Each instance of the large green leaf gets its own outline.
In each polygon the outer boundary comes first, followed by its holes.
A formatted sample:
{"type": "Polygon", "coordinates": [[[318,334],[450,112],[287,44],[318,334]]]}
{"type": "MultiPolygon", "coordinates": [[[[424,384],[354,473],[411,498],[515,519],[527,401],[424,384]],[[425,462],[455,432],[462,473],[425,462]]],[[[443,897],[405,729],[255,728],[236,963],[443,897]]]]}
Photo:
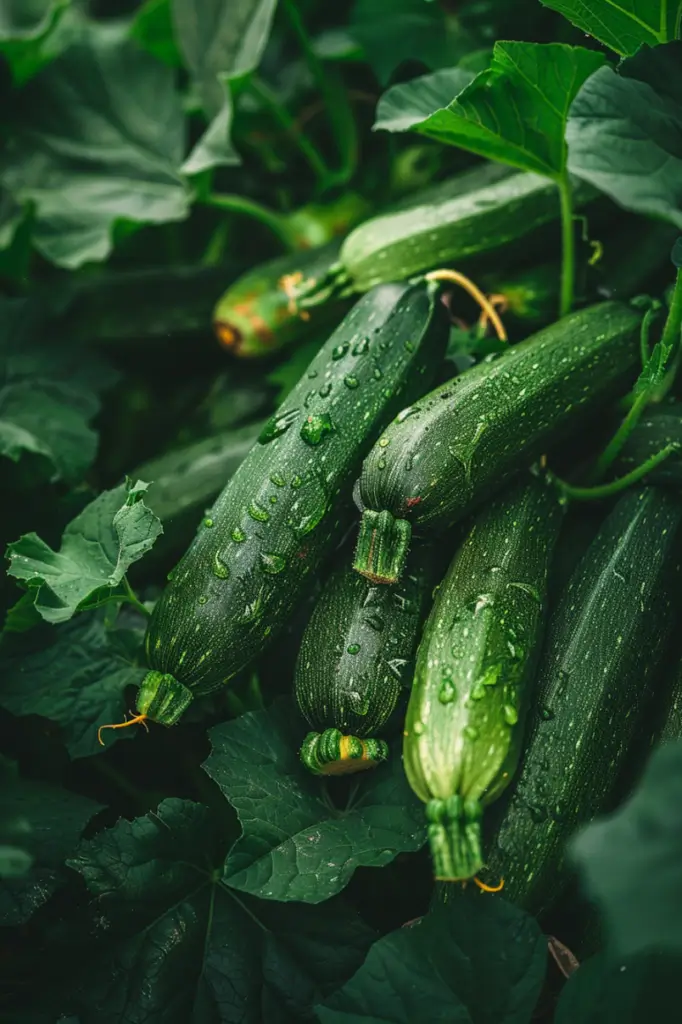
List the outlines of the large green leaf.
{"type": "Polygon", "coordinates": [[[24,923],[64,883],[67,873],[64,868],[65,858],[74,853],[83,828],[101,806],[94,801],[56,786],[20,778],[17,772],[9,762],[1,761],[0,766],[0,822],[2,843],[11,842],[16,853],[24,853],[26,870],[11,877],[4,872],[0,884],[0,924],[5,927],[24,923]]]}
{"type": "Polygon", "coordinates": [[[609,195],[626,209],[663,218],[682,228],[682,42],[673,42],[659,47],[642,49],[637,55],[622,62],[617,71],[605,66],[587,80],[573,102],[567,127],[570,171],[588,181],[609,195]]]}
{"type": "Polygon", "coordinates": [[[435,112],[445,108],[471,83],[475,76],[474,72],[461,67],[453,67],[444,69],[413,79],[408,83],[394,86],[386,91],[380,98],[377,108],[374,130],[385,130],[393,132],[407,131],[419,126],[435,112]]]}
{"type": "Polygon", "coordinates": [[[172,72],[125,38],[121,27],[89,26],[82,40],[71,47],[12,98],[12,133],[0,162],[0,178],[18,203],[35,203],[34,243],[50,261],[71,268],[106,257],[112,249],[112,230],[117,219],[137,223],[163,223],[184,218],[189,210],[189,191],[178,172],[185,145],[184,119],[172,72]]]}
{"type": "Polygon", "coordinates": [[[77,352],[64,343],[57,345],[47,335],[47,326],[36,303],[20,300],[0,302],[0,376],[4,383],[0,390],[0,454],[17,461],[28,451],[46,458],[52,480],[79,481],[93,460],[97,445],[97,435],[88,425],[101,407],[97,393],[111,385],[118,377],[100,359],[81,350],[77,352]]]}
{"type": "Polygon", "coordinates": [[[385,0],[355,0],[351,14],[349,29],[351,36],[360,43],[367,59],[381,83],[386,83],[395,69],[404,62],[417,60],[430,69],[447,67],[455,63],[466,53],[476,48],[478,40],[465,30],[456,16],[447,13],[440,4],[427,4],[422,0],[392,0],[388,14],[385,0]]]}
{"type": "Polygon", "coordinates": [[[584,32],[588,33],[621,55],[633,55],[642,44],[653,45],[673,40],[678,36],[682,11],[682,0],[540,0],[544,5],[558,11],[584,32]]]}
{"type": "Polygon", "coordinates": [[[20,84],[26,81],[53,59],[71,43],[78,21],[77,17],[70,17],[69,6],[72,0],[5,0],[0,9],[0,52],[8,62],[15,83],[20,84]]]}
{"type": "MultiPolygon", "coordinates": [[[[490,68],[478,74],[468,87],[425,116],[426,92],[429,82],[421,79],[393,88],[390,93],[390,123],[376,125],[403,132],[407,127],[444,143],[461,147],[482,156],[555,179],[563,175],[566,163],[565,127],[570,105],[584,81],[605,62],[602,55],[582,48],[559,44],[543,44],[499,41],[495,46],[490,68]]],[[[441,79],[434,89],[434,99],[442,103],[444,97],[440,88],[448,79],[441,79]]],[[[452,85],[456,87],[459,79],[455,77],[452,85]]]]}
{"type": "Polygon", "coordinates": [[[152,1024],[187,1024],[191,1021],[215,1024],[259,1024],[264,1021],[294,1024],[309,1018],[311,1005],[343,983],[359,965],[374,935],[339,899],[323,908],[285,906],[236,895],[220,879],[225,847],[207,808],[186,800],[166,799],[155,812],[129,822],[124,820],[83,845],[69,864],[82,875],[93,900],[93,916],[97,931],[93,962],[86,964],[81,985],[70,985],[65,1008],[77,1012],[81,1024],[120,1024],[124,1021],[152,1024]]]}
{"type": "Polygon", "coordinates": [[[443,1022],[450,1024],[528,1024],[543,985],[547,955],[546,941],[535,921],[507,902],[469,891],[451,903],[438,906],[418,922],[391,933],[373,946],[364,964],[347,985],[316,1010],[322,1024],[412,1024],[416,1021],[443,1022]]]}
{"type": "Polygon", "coordinates": [[[230,135],[232,116],[231,80],[239,79],[257,67],[268,39],[277,0],[232,0],[228,5],[222,0],[170,0],[176,40],[185,62],[196,84],[204,111],[211,123],[184,165],[185,173],[192,174],[218,164],[236,164],[240,158],[232,146],[230,135]]]}
{"type": "Polygon", "coordinates": [[[114,593],[122,582],[129,567],[149,550],[163,530],[159,520],[144,503],[143,497],[148,485],[140,481],[133,486],[122,484],[110,491],[105,491],[86,507],[65,529],[59,551],[55,552],[35,533],[27,534],[8,546],[7,554],[10,559],[9,573],[36,591],[35,608],[45,620],[54,624],[67,621],[80,609],[94,606],[114,593]]]}
{"type": "MultiPolygon", "coordinates": [[[[73,758],[87,757],[104,751],[97,739],[97,730],[102,724],[122,721],[127,708],[124,698],[125,688],[139,685],[147,670],[130,653],[130,648],[141,647],[139,633],[128,630],[107,630],[104,625],[103,612],[81,616],[72,622],[47,630],[45,634],[4,638],[0,660],[0,705],[17,716],[38,715],[56,723],[69,753],[73,758]]],[[[107,742],[108,746],[119,739],[132,739],[131,729],[112,732],[107,742]]]]}
{"type": "Polygon", "coordinates": [[[603,953],[586,961],[571,976],[561,993],[554,1018],[554,1024],[643,1024],[648,1021],[676,1021],[679,1016],[679,977],[681,962],[679,958],[658,954],[650,954],[622,961],[603,953]]]}
{"type": "Polygon", "coordinates": [[[406,783],[399,751],[394,749],[389,762],[360,779],[357,799],[347,810],[336,809],[330,798],[335,791],[305,770],[297,755],[306,730],[303,721],[286,702],[281,701],[267,711],[247,714],[211,730],[212,752],[204,766],[237,812],[244,832],[228,856],[224,879],[231,887],[273,900],[299,900],[311,903],[323,902],[342,889],[358,866],[378,867],[390,863],[399,853],[418,850],[425,842],[424,810],[406,783]]]}
{"type": "Polygon", "coordinates": [[[652,947],[682,951],[682,919],[678,911],[682,901],[682,819],[679,812],[682,799],[682,741],[663,746],[653,754],[636,793],[612,816],[592,824],[574,841],[573,849],[589,893],[597,902],[604,912],[609,937],[620,954],[624,955],[652,947]]]}
{"type": "Polygon", "coordinates": [[[179,67],[183,62],[174,37],[171,8],[171,0],[146,0],[138,7],[130,28],[130,35],[148,52],[171,67],[179,67]]]}

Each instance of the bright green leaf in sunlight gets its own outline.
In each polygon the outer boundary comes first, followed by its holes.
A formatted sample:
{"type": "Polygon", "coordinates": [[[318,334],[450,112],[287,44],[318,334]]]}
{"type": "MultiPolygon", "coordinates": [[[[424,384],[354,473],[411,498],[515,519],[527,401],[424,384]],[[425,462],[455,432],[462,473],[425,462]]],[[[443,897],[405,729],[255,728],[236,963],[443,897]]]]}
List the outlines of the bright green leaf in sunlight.
{"type": "Polygon", "coordinates": [[[587,80],[573,102],[567,128],[567,140],[569,148],[569,170],[604,192],[625,208],[639,213],[664,218],[682,229],[682,42],[672,42],[655,48],[644,47],[639,53],[621,63],[617,71],[609,67],[602,68],[587,80]]]}
{"type": "Polygon", "coordinates": [[[119,1024],[124,1020],[163,1024],[186,1024],[190,1021],[251,1024],[274,1020],[287,1024],[311,1019],[311,1006],[344,983],[362,961],[374,935],[351,909],[338,899],[320,908],[260,901],[232,891],[220,880],[226,845],[206,806],[174,798],[164,800],[156,811],[131,821],[123,820],[82,845],[68,864],[82,875],[91,898],[94,935],[90,960],[82,965],[82,979],[66,986],[66,1010],[98,1024],[119,1024]]]}
{"type": "Polygon", "coordinates": [[[455,14],[447,12],[441,4],[428,4],[421,0],[391,0],[389,15],[385,0],[355,0],[351,13],[349,32],[361,45],[367,60],[383,85],[389,80],[393,71],[406,61],[417,61],[431,69],[447,67],[457,62],[462,56],[480,45],[480,41],[464,28],[455,14]]]}
{"type": "Polygon", "coordinates": [[[386,936],[373,946],[362,967],[344,987],[316,1010],[321,1024],[348,1024],[355,1022],[391,1024],[412,1024],[416,1021],[494,1024],[529,1024],[543,984],[547,959],[547,942],[534,919],[502,899],[472,890],[458,893],[457,898],[437,906],[421,920],[386,936]]]}
{"type": "Polygon", "coordinates": [[[652,45],[672,41],[678,36],[682,11],[682,0],[540,0],[544,5],[560,13],[580,29],[594,37],[621,55],[633,55],[642,44],[652,45]]]}
{"type": "Polygon", "coordinates": [[[623,956],[653,947],[682,952],[682,917],[679,912],[682,901],[682,761],[682,741],[664,745],[653,754],[638,788],[632,797],[613,815],[590,825],[574,841],[573,850],[588,893],[602,909],[614,949],[623,956]]]}
{"type": "MultiPolygon", "coordinates": [[[[570,105],[584,81],[605,62],[603,55],[579,47],[557,44],[498,42],[495,46],[490,68],[478,74],[468,86],[445,102],[442,87],[448,79],[442,78],[434,84],[423,78],[392,88],[387,97],[388,109],[379,107],[379,119],[375,127],[403,131],[410,127],[421,134],[527,171],[531,171],[556,180],[564,174],[566,163],[565,127],[570,105]],[[440,105],[427,114],[428,90],[440,105]]],[[[455,76],[453,86],[459,82],[455,76]]]]}
{"type": "Polygon", "coordinates": [[[35,205],[34,244],[47,259],[73,269],[89,261],[106,259],[112,248],[112,229],[119,218],[135,223],[162,223],[184,219],[189,210],[189,190],[178,173],[185,147],[185,123],[173,73],[125,37],[121,27],[91,25],[78,44],[73,45],[14,97],[8,115],[12,120],[12,132],[0,161],[0,180],[18,203],[31,202],[35,205]]]}
{"type": "Polygon", "coordinates": [[[679,958],[659,953],[646,954],[624,960],[615,958],[607,953],[601,953],[585,961],[571,976],[561,992],[552,1024],[643,1024],[647,1022],[673,1022],[679,1018],[679,978],[681,963],[679,958]]]}
{"type": "Polygon", "coordinates": [[[224,877],[229,886],[267,899],[319,903],[339,892],[348,882],[357,866],[378,867],[389,863],[400,853],[418,850],[426,840],[423,809],[406,782],[399,750],[394,748],[389,761],[361,779],[356,797],[345,810],[334,807],[334,779],[327,789],[301,765],[298,752],[306,731],[304,722],[286,702],[280,702],[266,711],[247,714],[211,730],[212,751],[204,767],[236,810],[244,832],[228,857],[224,877]]]}
{"type": "Polygon", "coordinates": [[[122,484],[112,490],[103,492],[71,521],[64,532],[60,549],[57,553],[35,533],[27,534],[8,546],[7,555],[10,559],[9,573],[36,591],[35,606],[42,617],[50,623],[66,622],[82,607],[93,607],[113,594],[123,581],[128,568],[151,548],[163,529],[159,520],[144,503],[143,497],[148,485],[139,481],[132,487],[122,484]]]}
{"type": "MultiPolygon", "coordinates": [[[[104,723],[122,721],[128,708],[124,696],[126,688],[139,685],[146,672],[131,651],[141,651],[141,632],[127,629],[106,629],[104,611],[82,616],[70,623],[21,636],[4,636],[0,661],[0,705],[17,716],[38,715],[59,725],[59,734],[72,758],[86,757],[101,753],[105,749],[97,741],[97,728],[104,723]]],[[[121,739],[131,739],[131,729],[111,732],[106,747],[121,739]]]]}
{"type": "Polygon", "coordinates": [[[22,924],[63,884],[69,874],[64,867],[64,860],[74,853],[83,828],[101,807],[94,801],[56,786],[21,778],[11,762],[0,758],[0,841],[5,849],[14,849],[14,863],[18,865],[22,853],[25,869],[22,873],[2,870],[0,880],[0,924],[5,927],[22,924]]]}
{"type": "Polygon", "coordinates": [[[231,144],[232,100],[229,82],[250,73],[259,63],[269,35],[277,0],[232,0],[228,5],[222,0],[170,0],[176,40],[188,69],[196,84],[204,111],[211,123],[184,165],[185,173],[192,174],[214,165],[240,163],[240,158],[231,144]]]}

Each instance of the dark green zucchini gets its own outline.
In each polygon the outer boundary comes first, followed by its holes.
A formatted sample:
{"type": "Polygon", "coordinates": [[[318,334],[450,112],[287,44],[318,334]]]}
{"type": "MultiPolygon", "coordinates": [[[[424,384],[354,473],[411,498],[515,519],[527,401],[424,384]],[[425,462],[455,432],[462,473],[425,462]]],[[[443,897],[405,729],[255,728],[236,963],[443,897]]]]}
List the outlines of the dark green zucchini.
{"type": "Polygon", "coordinates": [[[325,276],[338,257],[340,242],[332,242],[322,247],[285,255],[258,266],[240,277],[223,294],[215,307],[213,315],[214,327],[218,339],[232,354],[242,357],[254,357],[268,355],[292,343],[300,341],[327,327],[342,315],[344,303],[336,298],[301,313],[293,299],[294,288],[312,287],[316,281],[325,276]]]}
{"type": "MultiPolygon", "coordinates": [[[[614,466],[613,472],[616,477],[631,471],[668,445],[674,443],[679,444],[682,448],[682,403],[673,403],[660,406],[653,406],[646,410],[624,446],[614,466]]],[[[673,453],[651,473],[647,480],[653,483],[682,487],[682,450],[673,453]]]]}
{"type": "MultiPolygon", "coordinates": [[[[416,196],[401,209],[371,218],[352,231],[342,245],[338,263],[321,283],[321,295],[328,288],[349,292],[363,292],[380,283],[408,278],[438,267],[454,265],[462,271],[494,251],[499,262],[500,252],[508,247],[518,250],[518,241],[536,232],[545,225],[559,221],[560,211],[558,192],[554,183],[532,173],[512,173],[498,165],[483,164],[429,190],[425,197],[416,196]]],[[[597,195],[592,187],[579,182],[574,190],[577,209],[597,195]]],[[[316,289],[306,289],[304,303],[310,302],[316,289]]]]}
{"type": "Polygon", "coordinates": [[[629,491],[620,498],[577,568],[551,619],[541,667],[531,733],[523,758],[519,779],[489,848],[487,863],[492,878],[504,877],[507,896],[535,914],[548,910],[566,883],[565,846],[571,835],[600,811],[609,797],[633,740],[642,724],[641,715],[651,695],[657,667],[680,612],[680,525],[682,521],[682,498],[668,491],[653,487],[629,491]]]}
{"type": "Polygon", "coordinates": [[[313,730],[305,739],[301,752],[302,761],[313,773],[330,775],[347,774],[372,767],[388,756],[388,747],[381,736],[404,691],[411,683],[414,656],[424,612],[432,590],[435,553],[429,545],[415,547],[402,582],[395,588],[378,586],[359,576],[347,563],[330,576],[304,633],[295,671],[295,693],[299,708],[313,730]]]}
{"type": "Polygon", "coordinates": [[[166,725],[177,721],[195,694],[205,694],[223,685],[266,646],[290,615],[309,579],[339,537],[348,489],[370,444],[407,396],[424,390],[444,353],[448,328],[447,318],[436,287],[419,283],[380,287],[362,298],[324,345],[292,392],[261,432],[258,440],[208,513],[190,549],[175,568],[153,614],[145,640],[150,672],[138,695],[138,713],[166,725]]]}
{"type": "Polygon", "coordinates": [[[406,774],[412,788],[426,805],[429,841],[437,880],[465,880],[476,875],[483,865],[481,834],[482,809],[498,798],[510,782],[519,759],[528,704],[541,641],[546,605],[548,571],[563,516],[557,494],[543,478],[521,481],[489,504],[478,516],[439,589],[421,640],[405,726],[403,753],[406,774]]]}
{"type": "Polygon", "coordinates": [[[412,530],[431,534],[445,530],[568,431],[603,403],[633,382],[639,363],[638,330],[641,316],[621,303],[603,303],[567,316],[505,352],[492,363],[483,362],[404,409],[383,433],[363,464],[358,497],[364,509],[354,564],[357,570],[377,582],[393,582],[400,577],[412,530]]]}

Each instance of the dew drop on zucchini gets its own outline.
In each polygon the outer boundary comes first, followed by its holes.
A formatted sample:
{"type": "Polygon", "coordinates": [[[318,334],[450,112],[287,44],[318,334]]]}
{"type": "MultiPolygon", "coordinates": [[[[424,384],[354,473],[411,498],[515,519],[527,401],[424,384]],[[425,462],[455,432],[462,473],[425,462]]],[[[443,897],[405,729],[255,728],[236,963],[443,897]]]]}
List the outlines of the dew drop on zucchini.
{"type": "Polygon", "coordinates": [[[349,343],[345,342],[333,348],[331,355],[332,360],[337,361],[345,356],[349,349],[349,343]]]}
{"type": "Polygon", "coordinates": [[[228,567],[216,552],[212,569],[213,575],[220,579],[228,579],[230,574],[228,567]]]}
{"type": "Polygon", "coordinates": [[[359,385],[359,381],[357,377],[350,375],[344,378],[344,385],[350,389],[356,389],[359,385]]]}
{"type": "Polygon", "coordinates": [[[241,543],[246,541],[247,537],[245,532],[241,528],[237,526],[232,530],[231,535],[233,541],[237,543],[241,543]]]}
{"type": "Polygon", "coordinates": [[[361,645],[356,643],[351,643],[353,644],[348,645],[346,649],[348,654],[355,655],[359,653],[361,649],[361,645]]]}
{"type": "Polygon", "coordinates": [[[264,507],[254,500],[249,504],[247,511],[249,516],[254,520],[261,523],[268,523],[270,516],[270,514],[264,507]]]}
{"type": "Polygon", "coordinates": [[[327,435],[334,432],[334,426],[329,413],[321,413],[308,415],[301,426],[300,435],[303,440],[311,446],[315,446],[321,443],[327,435]]]}
{"type": "Polygon", "coordinates": [[[277,575],[285,569],[287,564],[286,560],[283,556],[273,553],[261,553],[260,558],[261,566],[266,573],[273,575],[277,575]]]}
{"type": "Polygon", "coordinates": [[[299,409],[293,409],[280,414],[275,414],[264,426],[258,438],[258,443],[263,444],[267,444],[283,434],[289,429],[296,420],[299,413],[299,409]]]}

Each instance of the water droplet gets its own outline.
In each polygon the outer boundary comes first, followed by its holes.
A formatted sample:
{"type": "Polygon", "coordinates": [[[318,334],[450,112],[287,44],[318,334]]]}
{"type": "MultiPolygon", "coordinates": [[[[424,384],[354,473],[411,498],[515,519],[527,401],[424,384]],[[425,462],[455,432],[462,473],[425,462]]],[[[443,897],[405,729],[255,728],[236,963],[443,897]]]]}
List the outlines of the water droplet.
{"type": "Polygon", "coordinates": [[[364,620],[369,628],[376,632],[381,632],[385,627],[384,621],[377,613],[371,613],[366,616],[364,620]]]}
{"type": "Polygon", "coordinates": [[[539,710],[540,717],[544,721],[551,721],[554,717],[554,713],[550,707],[546,706],[541,706],[539,710]]]}
{"type": "Polygon", "coordinates": [[[271,495],[269,499],[270,503],[272,504],[276,504],[278,500],[277,496],[275,495],[271,495]]]}
{"type": "Polygon", "coordinates": [[[257,501],[252,501],[248,507],[247,511],[249,516],[254,520],[261,523],[265,523],[269,521],[270,513],[261,505],[257,501]]]}
{"type": "Polygon", "coordinates": [[[510,726],[514,726],[518,721],[518,713],[515,707],[509,704],[505,704],[502,710],[504,721],[510,726]]]}
{"type": "Polygon", "coordinates": [[[332,385],[330,382],[326,382],[319,390],[319,395],[324,398],[329,396],[332,390],[332,385]]]}
{"type": "Polygon", "coordinates": [[[203,605],[205,605],[208,601],[208,597],[203,595],[198,598],[198,604],[203,605]]]}
{"type": "Polygon", "coordinates": [[[214,524],[214,522],[212,518],[205,518],[203,521],[204,526],[207,528],[212,528],[214,524]]]}
{"type": "Polygon", "coordinates": [[[350,389],[356,389],[359,385],[359,381],[357,377],[350,375],[344,378],[344,384],[350,389]]]}
{"type": "Polygon", "coordinates": [[[261,565],[264,571],[269,574],[276,575],[285,569],[287,564],[286,560],[283,556],[273,553],[261,553],[260,557],[261,565]]]}
{"type": "Polygon", "coordinates": [[[264,426],[259,435],[258,440],[259,444],[266,444],[285,433],[290,428],[297,418],[299,413],[298,409],[293,409],[283,413],[275,413],[267,422],[264,426]]]}
{"type": "Polygon", "coordinates": [[[357,655],[361,649],[361,644],[353,643],[347,646],[347,653],[353,655],[357,655]]]}
{"type": "Polygon", "coordinates": [[[386,465],[386,461],[384,458],[380,458],[378,461],[377,465],[379,470],[381,470],[385,469],[386,465]]]}
{"type": "Polygon", "coordinates": [[[308,376],[311,380],[312,379],[316,378],[318,375],[318,371],[315,369],[310,369],[308,372],[308,376]]]}
{"type": "Polygon", "coordinates": [[[387,400],[390,400],[393,396],[393,391],[389,388],[385,388],[382,393],[383,397],[387,400]]]}
{"type": "Polygon", "coordinates": [[[270,475],[270,480],[274,485],[278,487],[282,487],[286,485],[286,481],[283,475],[276,472],[270,475]]]}
{"type": "Polygon", "coordinates": [[[337,361],[344,357],[349,349],[349,343],[345,342],[333,348],[331,356],[332,360],[337,361]]]}
{"type": "Polygon", "coordinates": [[[368,351],[369,347],[369,338],[363,338],[355,344],[352,351],[355,356],[363,355],[368,351]]]}
{"type": "Polygon", "coordinates": [[[175,576],[175,570],[170,570],[172,571],[168,572],[167,577],[166,577],[168,582],[172,582],[174,580],[175,576]]]}
{"type": "Polygon", "coordinates": [[[291,488],[297,489],[301,487],[303,483],[303,479],[298,475],[294,475],[291,482],[291,488]]]}
{"type": "Polygon", "coordinates": [[[479,733],[478,729],[474,726],[469,725],[464,728],[463,733],[465,738],[471,741],[475,741],[478,737],[479,733]]]}
{"type": "Polygon", "coordinates": [[[415,735],[419,736],[423,734],[424,730],[424,724],[420,720],[416,720],[413,726],[413,731],[415,735]]]}
{"type": "Polygon", "coordinates": [[[414,352],[415,348],[414,344],[411,340],[406,340],[404,343],[404,347],[406,351],[411,352],[409,353],[414,352]]]}
{"type": "Polygon", "coordinates": [[[232,530],[231,535],[233,541],[237,543],[241,543],[246,541],[247,537],[246,533],[238,526],[232,530]]]}
{"type": "Polygon", "coordinates": [[[396,417],[396,421],[399,423],[403,422],[409,417],[417,412],[415,408],[410,406],[400,411],[396,417]]]}
{"type": "Polygon", "coordinates": [[[377,367],[375,367],[373,371],[373,375],[374,379],[379,380],[381,379],[383,375],[381,370],[377,367]]]}
{"type": "Polygon", "coordinates": [[[314,446],[320,444],[326,436],[334,431],[334,426],[328,413],[310,415],[306,418],[301,428],[300,433],[301,438],[308,444],[314,446]]]}
{"type": "Polygon", "coordinates": [[[485,697],[487,693],[487,689],[485,685],[482,680],[479,680],[474,686],[471,692],[471,699],[475,701],[480,700],[485,697]]]}
{"type": "Polygon", "coordinates": [[[213,570],[213,575],[221,579],[226,579],[230,576],[229,568],[216,552],[214,557],[213,570]]]}
{"type": "Polygon", "coordinates": [[[382,437],[379,441],[379,447],[384,448],[386,448],[390,443],[390,439],[386,438],[387,437],[382,437]]]}
{"type": "Polygon", "coordinates": [[[441,685],[438,695],[438,698],[441,704],[447,705],[453,702],[456,696],[456,689],[454,685],[451,681],[447,680],[441,685]]]}

